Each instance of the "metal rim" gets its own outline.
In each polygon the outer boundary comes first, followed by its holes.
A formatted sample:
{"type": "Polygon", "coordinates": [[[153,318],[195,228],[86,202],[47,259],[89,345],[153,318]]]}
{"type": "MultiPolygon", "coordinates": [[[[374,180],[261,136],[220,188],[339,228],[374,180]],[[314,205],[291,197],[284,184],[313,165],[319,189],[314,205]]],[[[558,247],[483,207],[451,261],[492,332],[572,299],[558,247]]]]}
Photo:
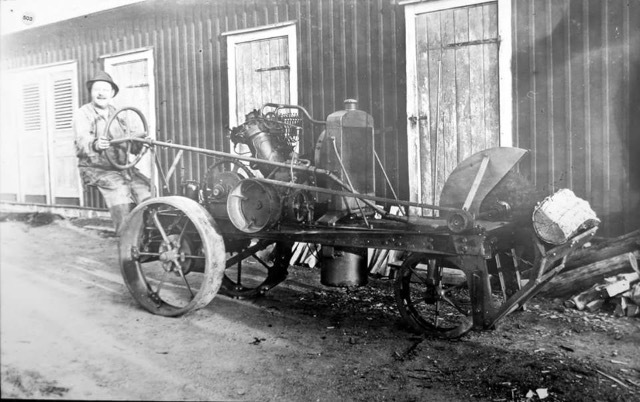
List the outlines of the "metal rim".
{"type": "Polygon", "coordinates": [[[204,208],[194,201],[184,197],[172,196],[147,200],[135,208],[124,223],[119,246],[121,270],[125,283],[134,298],[147,310],[157,315],[170,316],[178,316],[205,306],[213,299],[221,286],[225,265],[225,249],[223,239],[212,217],[204,208]]]}
{"type": "Polygon", "coordinates": [[[405,260],[397,273],[395,283],[395,294],[397,306],[402,317],[413,331],[443,338],[457,338],[472,328],[471,305],[468,292],[463,286],[449,286],[443,283],[442,276],[442,263],[441,258],[420,253],[411,255],[405,260]]]}

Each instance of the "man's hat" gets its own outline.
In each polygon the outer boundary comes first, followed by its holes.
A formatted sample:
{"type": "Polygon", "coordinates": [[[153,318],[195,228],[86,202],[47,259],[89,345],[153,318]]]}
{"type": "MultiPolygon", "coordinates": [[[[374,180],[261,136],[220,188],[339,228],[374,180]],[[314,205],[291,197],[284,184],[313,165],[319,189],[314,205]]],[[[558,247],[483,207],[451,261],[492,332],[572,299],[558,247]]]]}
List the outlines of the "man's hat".
{"type": "Polygon", "coordinates": [[[109,74],[103,71],[100,71],[90,79],[86,82],[87,89],[90,91],[94,82],[98,81],[102,81],[110,83],[115,92],[114,97],[119,92],[119,88],[115,83],[112,78],[109,74]]]}

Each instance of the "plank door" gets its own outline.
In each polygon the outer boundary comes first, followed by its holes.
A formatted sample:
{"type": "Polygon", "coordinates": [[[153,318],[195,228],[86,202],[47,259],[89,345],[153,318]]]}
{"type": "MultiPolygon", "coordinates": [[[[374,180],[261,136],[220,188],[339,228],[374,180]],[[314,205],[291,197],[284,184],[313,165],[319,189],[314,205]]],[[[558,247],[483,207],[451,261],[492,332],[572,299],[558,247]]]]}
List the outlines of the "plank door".
{"type": "MultiPolygon", "coordinates": [[[[227,42],[229,77],[230,127],[234,127],[245,122],[245,115],[254,109],[260,109],[264,103],[297,104],[297,67],[295,26],[291,25],[252,32],[228,33],[227,42]]],[[[249,152],[245,146],[234,149],[239,153],[249,152]]]]}
{"type": "Polygon", "coordinates": [[[479,151],[500,145],[499,46],[498,23],[498,2],[489,2],[417,13],[412,16],[414,69],[412,87],[414,105],[408,106],[408,111],[412,109],[408,124],[410,172],[422,172],[418,177],[410,177],[411,199],[438,206],[440,193],[448,176],[460,161],[479,151]]]}
{"type": "MultiPolygon", "coordinates": [[[[149,138],[156,139],[155,87],[153,60],[152,50],[145,50],[126,54],[105,58],[105,71],[110,74],[120,90],[116,97],[112,101],[114,106],[118,109],[125,107],[134,107],[142,112],[148,125],[149,138]]],[[[151,172],[152,166],[151,153],[147,152],[136,166],[147,178],[152,176],[151,172]]],[[[140,123],[137,118],[132,118],[130,124],[135,125],[140,123]]],[[[129,127],[134,131],[138,131],[138,127],[129,127]]],[[[158,189],[157,182],[154,187],[158,189]]]]}

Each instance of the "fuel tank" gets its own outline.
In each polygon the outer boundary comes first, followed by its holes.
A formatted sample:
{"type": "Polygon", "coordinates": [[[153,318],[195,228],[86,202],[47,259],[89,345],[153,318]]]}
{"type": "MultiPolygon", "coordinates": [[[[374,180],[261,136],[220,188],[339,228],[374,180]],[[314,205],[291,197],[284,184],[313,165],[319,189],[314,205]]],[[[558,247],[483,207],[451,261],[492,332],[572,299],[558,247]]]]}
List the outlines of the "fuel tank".
{"type": "MultiPolygon", "coordinates": [[[[357,100],[349,99],[344,101],[345,109],[337,111],[329,115],[326,122],[326,130],[322,134],[316,148],[316,166],[332,171],[345,183],[351,182],[354,190],[362,194],[375,195],[374,123],[372,116],[364,111],[357,109],[357,100]]],[[[329,204],[331,210],[338,210],[357,209],[354,198],[348,198],[332,196],[329,204]]],[[[324,183],[326,187],[338,190],[345,190],[333,182],[324,183]]]]}

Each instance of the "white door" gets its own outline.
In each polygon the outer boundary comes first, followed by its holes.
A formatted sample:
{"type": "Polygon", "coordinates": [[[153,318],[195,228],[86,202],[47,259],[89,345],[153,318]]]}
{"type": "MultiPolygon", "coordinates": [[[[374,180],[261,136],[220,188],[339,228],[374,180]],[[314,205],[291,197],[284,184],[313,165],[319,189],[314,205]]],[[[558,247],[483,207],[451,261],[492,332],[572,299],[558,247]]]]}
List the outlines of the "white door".
{"type": "Polygon", "coordinates": [[[407,28],[407,97],[409,160],[409,172],[420,172],[409,176],[411,200],[438,205],[440,193],[448,176],[460,162],[476,152],[493,147],[511,145],[511,99],[510,66],[505,62],[511,54],[503,48],[510,47],[510,1],[462,0],[442,0],[408,6],[406,10],[407,28]]]}
{"type": "Polygon", "coordinates": [[[82,190],[75,153],[74,138],[72,127],[73,113],[78,106],[77,64],[72,62],[11,72],[3,76],[3,99],[12,99],[16,101],[2,107],[2,166],[1,177],[3,198],[21,202],[66,205],[82,205],[82,190]]]}
{"type": "MultiPolygon", "coordinates": [[[[110,74],[120,91],[113,100],[113,105],[118,109],[125,107],[134,107],[142,112],[148,125],[148,134],[151,139],[156,139],[155,81],[153,52],[150,48],[125,54],[113,56],[105,56],[104,61],[104,70],[110,74]]],[[[151,173],[152,166],[151,153],[148,152],[136,166],[140,171],[148,177],[152,177],[151,173]]]]}
{"type": "MultiPolygon", "coordinates": [[[[263,27],[249,31],[231,32],[227,33],[227,51],[229,86],[229,127],[234,127],[245,121],[245,115],[255,109],[260,109],[265,103],[298,104],[297,82],[296,32],[294,24],[285,26],[263,27]]],[[[239,153],[247,152],[246,148],[242,149],[238,148],[239,153]]]]}
{"type": "Polygon", "coordinates": [[[45,91],[46,87],[44,75],[36,71],[34,74],[22,75],[19,86],[19,93],[20,119],[17,133],[19,145],[20,180],[22,193],[19,201],[30,203],[52,204],[49,183],[49,177],[47,151],[47,133],[45,91]]]}
{"type": "Polygon", "coordinates": [[[49,137],[51,184],[52,193],[55,204],[76,204],[76,200],[79,201],[82,193],[78,176],[77,160],[74,143],[74,133],[72,125],[74,112],[77,108],[78,102],[77,73],[74,68],[57,71],[52,71],[47,78],[47,122],[49,137]]]}
{"type": "Polygon", "coordinates": [[[2,81],[0,87],[0,199],[4,201],[10,201],[15,202],[19,200],[21,196],[19,145],[19,140],[21,136],[20,125],[20,119],[21,109],[20,102],[12,101],[5,101],[11,99],[17,99],[20,92],[20,85],[16,78],[16,74],[1,74],[2,81]]]}

